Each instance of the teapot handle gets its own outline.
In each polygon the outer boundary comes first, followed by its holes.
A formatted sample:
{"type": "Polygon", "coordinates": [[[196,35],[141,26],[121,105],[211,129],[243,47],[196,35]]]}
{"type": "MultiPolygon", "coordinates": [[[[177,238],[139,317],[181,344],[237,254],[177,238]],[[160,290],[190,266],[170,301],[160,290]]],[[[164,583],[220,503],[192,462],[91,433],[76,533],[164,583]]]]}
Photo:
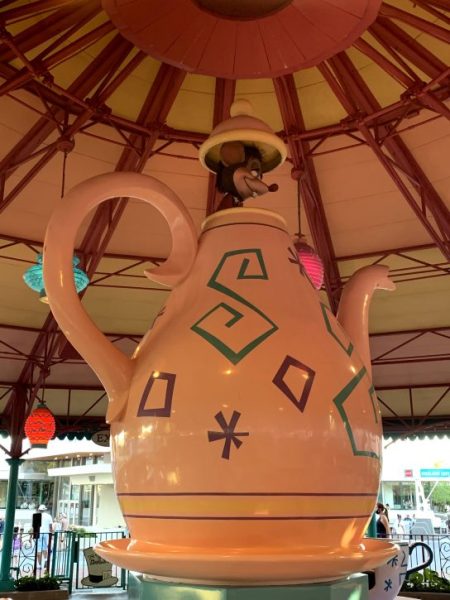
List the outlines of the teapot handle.
{"type": "Polygon", "coordinates": [[[43,256],[45,288],[53,314],[62,331],[74,347],[94,370],[105,388],[109,398],[107,417],[108,422],[118,419],[126,405],[133,369],[133,361],[111,343],[98,329],[84,309],[75,288],[72,267],[72,262],[75,239],[79,226],[90,211],[103,202],[112,198],[137,198],[154,206],[168,222],[172,238],[172,250],[167,260],[160,266],[146,273],[153,281],[173,287],[187,276],[194,262],[197,249],[197,235],[191,216],[176,194],[167,186],[153,177],[129,172],[115,172],[94,177],[77,185],[67,194],[51,216],[46,232],[43,256]]]}

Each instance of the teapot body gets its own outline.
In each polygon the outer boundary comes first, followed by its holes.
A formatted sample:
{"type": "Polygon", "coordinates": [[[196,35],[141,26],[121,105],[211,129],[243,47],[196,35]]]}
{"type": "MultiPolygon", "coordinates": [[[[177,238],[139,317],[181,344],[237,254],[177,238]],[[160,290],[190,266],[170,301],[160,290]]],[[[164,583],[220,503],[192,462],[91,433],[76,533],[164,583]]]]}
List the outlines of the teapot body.
{"type": "Polygon", "coordinates": [[[330,550],[355,547],[360,543],[377,499],[381,464],[381,418],[376,396],[366,370],[353,345],[302,270],[282,219],[269,211],[243,208],[217,212],[206,220],[193,267],[188,277],[177,286],[133,356],[133,374],[125,410],[111,425],[114,476],[119,501],[132,538],[146,540],[165,547],[207,549],[238,549],[320,547],[330,550]]]}

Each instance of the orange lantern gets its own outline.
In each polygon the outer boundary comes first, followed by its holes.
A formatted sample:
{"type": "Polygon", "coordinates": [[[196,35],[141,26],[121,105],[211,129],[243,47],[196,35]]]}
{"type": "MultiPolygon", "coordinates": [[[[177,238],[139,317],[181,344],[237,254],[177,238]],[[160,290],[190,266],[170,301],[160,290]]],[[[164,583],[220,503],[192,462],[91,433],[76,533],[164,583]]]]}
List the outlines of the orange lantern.
{"type": "Polygon", "coordinates": [[[40,403],[37,407],[28,417],[25,423],[24,430],[26,435],[30,442],[32,447],[37,448],[47,448],[48,441],[54,437],[55,431],[55,420],[53,415],[44,403],[40,403]]]}

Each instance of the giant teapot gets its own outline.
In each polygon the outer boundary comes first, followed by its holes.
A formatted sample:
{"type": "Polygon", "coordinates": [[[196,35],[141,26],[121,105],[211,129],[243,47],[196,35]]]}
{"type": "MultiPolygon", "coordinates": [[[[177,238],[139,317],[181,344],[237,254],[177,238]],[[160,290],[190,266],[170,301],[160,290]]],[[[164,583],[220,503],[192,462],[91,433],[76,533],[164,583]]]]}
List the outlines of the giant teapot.
{"type": "Polygon", "coordinates": [[[75,187],[52,215],[45,238],[44,259],[45,287],[53,313],[66,337],[99,376],[109,396],[107,420],[111,425],[113,468],[117,495],[132,539],[149,543],[173,553],[258,552],[261,547],[276,554],[300,548],[313,552],[344,553],[358,549],[376,501],[379,483],[382,433],[380,410],[371,380],[367,322],[370,299],[376,288],[393,289],[384,265],[361,268],[344,287],[337,319],[320,297],[302,269],[284,220],[272,211],[250,208],[232,208],[206,217],[198,243],[192,220],[179,198],[164,184],[151,177],[133,173],[116,173],[98,176],[75,187]],[[146,274],[154,281],[173,288],[166,304],[130,359],[122,353],[97,329],[81,305],[73,283],[72,260],[76,231],[88,212],[111,197],[135,197],[154,206],[167,220],[172,236],[172,251],[165,263],[146,274]]]}

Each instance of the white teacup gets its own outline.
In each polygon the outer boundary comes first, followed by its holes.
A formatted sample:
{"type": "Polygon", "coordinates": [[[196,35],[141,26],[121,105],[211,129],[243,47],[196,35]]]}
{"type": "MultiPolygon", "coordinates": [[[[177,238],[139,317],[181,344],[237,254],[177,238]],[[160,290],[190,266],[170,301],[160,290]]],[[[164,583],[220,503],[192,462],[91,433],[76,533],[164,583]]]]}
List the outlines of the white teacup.
{"type": "Polygon", "coordinates": [[[415,542],[411,544],[407,541],[395,541],[395,545],[399,547],[398,553],[384,564],[372,571],[367,573],[369,577],[369,600],[392,600],[396,598],[401,588],[406,576],[423,569],[430,565],[433,560],[433,553],[430,547],[424,542],[415,542]],[[409,569],[407,568],[409,557],[415,547],[424,547],[429,555],[428,559],[424,563],[409,569]]]}

